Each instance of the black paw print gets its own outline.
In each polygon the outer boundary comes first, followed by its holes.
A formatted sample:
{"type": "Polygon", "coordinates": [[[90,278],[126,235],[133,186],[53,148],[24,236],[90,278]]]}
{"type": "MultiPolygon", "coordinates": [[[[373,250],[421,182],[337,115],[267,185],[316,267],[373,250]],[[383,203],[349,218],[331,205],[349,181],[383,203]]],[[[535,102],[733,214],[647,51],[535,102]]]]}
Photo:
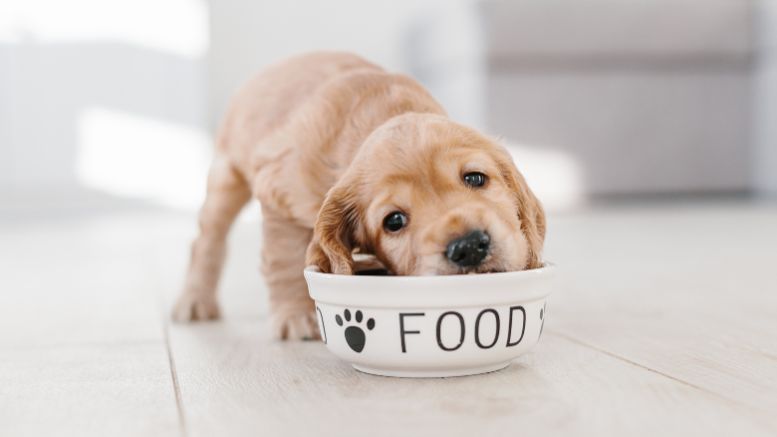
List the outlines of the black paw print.
{"type": "MultiPolygon", "coordinates": [[[[345,338],[347,343],[353,351],[359,353],[364,349],[366,338],[364,330],[358,326],[353,325],[347,327],[344,332],[345,338]]],[[[351,312],[347,309],[345,309],[342,318],[338,313],[335,317],[335,321],[340,326],[344,325],[343,316],[346,322],[351,322],[351,312]]],[[[363,315],[361,311],[357,310],[354,315],[355,323],[360,324],[363,319],[363,315]]],[[[370,318],[366,321],[366,328],[371,331],[375,325],[374,319],[370,318]]]]}

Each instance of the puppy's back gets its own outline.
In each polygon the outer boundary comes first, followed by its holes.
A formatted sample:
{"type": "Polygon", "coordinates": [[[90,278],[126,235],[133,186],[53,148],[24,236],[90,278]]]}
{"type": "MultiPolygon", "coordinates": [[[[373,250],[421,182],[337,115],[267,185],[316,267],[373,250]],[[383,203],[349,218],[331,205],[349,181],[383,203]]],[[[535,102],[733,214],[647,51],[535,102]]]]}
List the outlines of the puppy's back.
{"type": "Polygon", "coordinates": [[[220,151],[230,154],[246,152],[260,139],[270,134],[290,118],[292,112],[299,107],[322,86],[335,77],[357,70],[374,71],[384,70],[356,55],[342,52],[314,52],[289,58],[272,65],[257,74],[238,90],[231,102],[218,136],[217,147],[220,151]]]}

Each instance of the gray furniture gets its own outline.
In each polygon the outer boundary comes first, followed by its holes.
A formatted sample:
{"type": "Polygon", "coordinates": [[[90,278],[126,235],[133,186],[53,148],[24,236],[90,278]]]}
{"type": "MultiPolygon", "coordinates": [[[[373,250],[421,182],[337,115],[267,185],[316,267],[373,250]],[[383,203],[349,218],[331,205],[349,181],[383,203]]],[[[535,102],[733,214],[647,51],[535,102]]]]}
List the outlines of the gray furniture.
{"type": "Polygon", "coordinates": [[[580,166],[582,190],[593,195],[642,192],[745,191],[754,187],[754,155],[770,148],[753,140],[757,92],[753,94],[756,51],[753,2],[724,0],[663,0],[641,1],[604,0],[518,0],[465,2],[419,20],[408,35],[407,53],[414,72],[448,109],[453,117],[514,141],[563,154],[580,166]]]}

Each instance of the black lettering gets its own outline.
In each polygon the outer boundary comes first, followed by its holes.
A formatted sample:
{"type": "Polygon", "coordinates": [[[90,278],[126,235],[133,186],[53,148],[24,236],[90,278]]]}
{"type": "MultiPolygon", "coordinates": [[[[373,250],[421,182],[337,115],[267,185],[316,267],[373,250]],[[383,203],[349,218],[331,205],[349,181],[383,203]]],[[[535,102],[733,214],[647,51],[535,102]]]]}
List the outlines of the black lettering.
{"type": "Polygon", "coordinates": [[[482,349],[488,349],[494,346],[497,342],[499,337],[500,331],[500,321],[499,316],[496,310],[492,309],[485,309],[479,313],[476,319],[475,328],[475,340],[477,345],[482,349]],[[494,338],[491,344],[485,346],[481,343],[480,339],[479,330],[479,326],[482,316],[487,313],[490,313],[494,315],[496,326],[496,330],[494,338]]]}
{"type": "Polygon", "coordinates": [[[404,316],[424,316],[426,313],[399,313],[399,320],[400,330],[401,344],[402,352],[406,354],[405,334],[418,334],[421,332],[417,330],[411,331],[406,331],[404,324],[404,316]]]}
{"type": "Polygon", "coordinates": [[[461,347],[463,343],[465,336],[465,328],[463,316],[459,313],[454,311],[449,311],[440,315],[437,322],[436,330],[437,342],[439,346],[442,350],[449,351],[454,351],[461,347]],[[460,325],[460,340],[458,344],[454,347],[448,348],[442,343],[441,336],[441,325],[444,318],[449,315],[455,315],[459,319],[460,325]]]}
{"type": "Polygon", "coordinates": [[[325,344],[327,343],[326,328],[325,330],[324,319],[322,313],[319,307],[317,306],[316,305],[316,309],[317,311],[319,316],[319,320],[321,324],[322,332],[321,331],[322,337],[322,339],[325,344]]]}
{"type": "Polygon", "coordinates": [[[507,341],[506,346],[511,347],[516,345],[520,343],[524,335],[526,322],[526,314],[524,308],[521,306],[514,306],[510,307],[510,311],[507,341]],[[522,326],[520,336],[515,342],[511,342],[513,321],[513,315],[515,310],[520,310],[522,314],[522,326]]]}

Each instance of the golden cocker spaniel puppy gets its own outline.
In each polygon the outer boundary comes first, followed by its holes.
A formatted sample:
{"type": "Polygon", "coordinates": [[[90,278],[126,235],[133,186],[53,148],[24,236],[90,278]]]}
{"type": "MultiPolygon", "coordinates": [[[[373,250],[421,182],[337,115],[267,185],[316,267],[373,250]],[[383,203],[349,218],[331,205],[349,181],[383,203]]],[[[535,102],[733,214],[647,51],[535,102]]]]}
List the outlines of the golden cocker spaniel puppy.
{"type": "Polygon", "coordinates": [[[200,233],[193,243],[185,288],[172,313],[177,321],[212,319],[220,316],[215,294],[225,254],[225,240],[230,226],[242,207],[253,197],[261,202],[263,217],[262,271],[269,288],[274,331],[279,338],[312,338],[318,335],[313,305],[302,273],[305,265],[315,265],[325,272],[353,274],[356,270],[353,253],[371,254],[390,272],[397,275],[431,275],[509,271],[540,267],[545,228],[544,211],[505,149],[484,134],[450,120],[443,109],[422,86],[409,77],[388,72],[354,55],[342,53],[312,53],[288,59],[263,71],[244,86],[234,98],[218,136],[215,157],[210,170],[206,199],[199,216],[200,233]]]}

